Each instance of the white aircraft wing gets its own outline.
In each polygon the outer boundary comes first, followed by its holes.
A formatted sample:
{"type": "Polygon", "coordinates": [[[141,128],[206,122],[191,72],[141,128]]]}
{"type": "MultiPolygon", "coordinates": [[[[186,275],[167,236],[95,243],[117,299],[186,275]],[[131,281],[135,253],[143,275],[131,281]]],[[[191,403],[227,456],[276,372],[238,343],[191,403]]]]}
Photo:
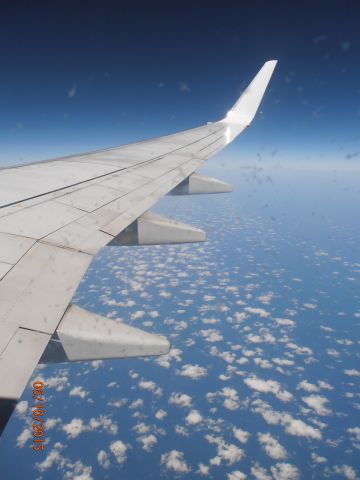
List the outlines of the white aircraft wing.
{"type": "Polygon", "coordinates": [[[87,360],[163,354],[169,351],[170,345],[164,337],[139,330],[82,309],[70,303],[74,293],[96,253],[106,245],[137,245],[204,241],[206,237],[203,231],[165,218],[149,211],[164,195],[230,192],[231,187],[223,182],[194,173],[207,159],[222,149],[251,123],[276,65],[276,60],[265,63],[250,85],[224,119],[197,128],[139,143],[0,170],[0,432],[4,427],[38,362],[87,360]]]}

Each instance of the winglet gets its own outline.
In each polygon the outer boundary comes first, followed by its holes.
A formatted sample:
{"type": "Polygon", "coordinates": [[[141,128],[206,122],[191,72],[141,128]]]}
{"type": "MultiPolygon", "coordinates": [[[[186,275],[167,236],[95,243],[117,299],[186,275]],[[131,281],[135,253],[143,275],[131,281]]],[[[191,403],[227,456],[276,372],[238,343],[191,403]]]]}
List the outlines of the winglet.
{"type": "Polygon", "coordinates": [[[274,60],[271,60],[266,62],[243,93],[235,104],[227,114],[227,116],[221,121],[228,124],[236,124],[246,126],[250,125],[256,113],[276,65],[278,61],[274,60]]]}

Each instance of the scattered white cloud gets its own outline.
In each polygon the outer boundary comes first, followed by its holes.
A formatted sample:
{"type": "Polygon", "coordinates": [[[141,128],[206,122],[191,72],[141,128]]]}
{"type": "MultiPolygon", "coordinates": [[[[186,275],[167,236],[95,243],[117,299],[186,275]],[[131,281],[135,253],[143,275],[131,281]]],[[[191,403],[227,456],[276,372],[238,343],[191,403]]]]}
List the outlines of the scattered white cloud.
{"type": "Polygon", "coordinates": [[[110,468],[111,464],[109,457],[109,456],[104,450],[100,450],[98,453],[97,458],[99,465],[105,469],[106,469],[110,468]]]}
{"type": "Polygon", "coordinates": [[[350,480],[357,480],[358,477],[357,476],[355,471],[353,467],[349,466],[349,465],[344,464],[340,466],[335,466],[335,473],[342,475],[343,475],[345,479],[350,480]]]}
{"type": "Polygon", "coordinates": [[[246,475],[240,471],[238,470],[231,472],[227,474],[227,480],[244,480],[246,479],[246,475]]]}
{"type": "Polygon", "coordinates": [[[300,474],[299,470],[295,466],[288,463],[277,463],[269,469],[271,470],[271,471],[275,480],[297,480],[300,478],[300,474]]]}
{"type": "Polygon", "coordinates": [[[249,439],[250,433],[246,431],[239,428],[233,427],[233,429],[232,431],[235,438],[240,442],[244,444],[247,443],[248,439],[249,439]]]}
{"type": "Polygon", "coordinates": [[[254,375],[245,379],[244,378],[244,383],[250,388],[259,392],[264,393],[271,393],[275,395],[278,399],[282,401],[287,402],[293,399],[293,397],[291,393],[285,390],[281,390],[281,385],[277,381],[271,380],[263,380],[259,378],[254,375]]]}
{"type": "Polygon", "coordinates": [[[192,403],[192,399],[189,395],[181,393],[174,393],[176,392],[172,393],[169,399],[169,403],[180,407],[190,407],[192,403]]]}
{"type": "Polygon", "coordinates": [[[17,437],[16,439],[16,443],[17,447],[22,448],[24,447],[27,441],[31,438],[32,438],[32,433],[29,428],[25,428],[17,437]]]}
{"type": "Polygon", "coordinates": [[[197,425],[203,421],[203,419],[199,411],[197,410],[191,410],[187,416],[186,416],[185,420],[188,425],[197,425]]]}
{"type": "Polygon", "coordinates": [[[151,391],[155,395],[159,397],[162,395],[162,389],[156,385],[156,383],[152,381],[147,381],[143,380],[139,382],[139,388],[143,389],[144,390],[151,391]]]}
{"type": "Polygon", "coordinates": [[[268,312],[264,309],[262,308],[246,307],[245,310],[247,312],[250,314],[259,316],[261,318],[266,318],[270,316],[270,312],[268,312]]]}
{"type": "Polygon", "coordinates": [[[182,367],[182,369],[179,375],[188,377],[194,380],[198,380],[206,376],[207,372],[206,368],[200,366],[196,364],[195,365],[187,364],[182,367]]]}
{"type": "Polygon", "coordinates": [[[278,460],[282,460],[287,457],[287,453],[285,448],[273,437],[272,437],[270,433],[258,433],[258,441],[263,447],[267,455],[273,459],[278,460]]]}
{"type": "Polygon", "coordinates": [[[161,465],[164,465],[167,470],[171,470],[177,473],[189,473],[190,469],[184,459],[184,452],[173,450],[161,455],[161,462],[160,460],[161,465]]]}
{"type": "Polygon", "coordinates": [[[324,397],[320,395],[316,395],[314,394],[306,397],[302,397],[303,402],[305,403],[311,408],[319,415],[323,416],[330,415],[332,411],[325,406],[328,402],[328,400],[324,397]]]}
{"type": "Polygon", "coordinates": [[[115,459],[117,463],[121,464],[125,462],[127,458],[127,451],[128,447],[120,440],[119,440],[112,442],[109,447],[109,448],[115,459]]]}
{"type": "Polygon", "coordinates": [[[344,372],[346,375],[351,376],[356,376],[356,377],[360,376],[360,371],[356,369],[345,369],[344,372]]]}
{"type": "Polygon", "coordinates": [[[76,386],[72,388],[69,393],[70,396],[77,396],[83,399],[87,396],[89,392],[88,392],[80,386],[76,386]]]}
{"type": "Polygon", "coordinates": [[[138,438],[138,441],[143,444],[142,445],[143,450],[144,450],[147,452],[151,452],[153,447],[157,442],[157,438],[152,434],[148,434],[150,435],[145,435],[138,438]]]}
{"type": "Polygon", "coordinates": [[[163,420],[167,415],[167,412],[165,410],[161,409],[160,409],[155,413],[155,417],[159,420],[163,420]]]}
{"type": "Polygon", "coordinates": [[[205,437],[210,444],[215,444],[217,449],[217,455],[210,459],[210,464],[216,466],[220,466],[224,460],[228,465],[232,465],[235,463],[240,461],[244,456],[244,451],[240,448],[233,444],[230,444],[224,441],[222,437],[210,435],[208,433],[205,437]]]}
{"type": "Polygon", "coordinates": [[[291,435],[310,438],[310,439],[321,440],[322,435],[320,430],[307,424],[303,421],[295,418],[290,414],[286,412],[278,412],[272,409],[269,404],[261,400],[257,400],[253,403],[254,407],[254,411],[261,414],[263,418],[268,424],[275,425],[281,425],[285,427],[285,432],[291,435]]]}

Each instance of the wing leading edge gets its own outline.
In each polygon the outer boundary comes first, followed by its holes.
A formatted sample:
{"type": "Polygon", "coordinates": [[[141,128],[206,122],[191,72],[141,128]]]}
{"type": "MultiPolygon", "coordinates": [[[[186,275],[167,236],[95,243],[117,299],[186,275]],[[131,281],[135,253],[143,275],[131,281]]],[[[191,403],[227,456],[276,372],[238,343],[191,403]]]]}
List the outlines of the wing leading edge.
{"type": "Polygon", "coordinates": [[[226,146],[250,124],[255,115],[277,62],[267,61],[239,99],[225,117],[219,121],[190,130],[130,145],[0,170],[0,433],[4,427],[38,362],[89,360],[99,358],[125,358],[133,356],[166,354],[171,346],[165,338],[155,334],[140,331],[82,309],[71,304],[72,296],[96,253],[106,245],[141,245],[205,241],[205,232],[157,215],[149,211],[166,194],[179,195],[229,192],[232,186],[214,179],[198,175],[195,171],[209,158],[226,146]]]}

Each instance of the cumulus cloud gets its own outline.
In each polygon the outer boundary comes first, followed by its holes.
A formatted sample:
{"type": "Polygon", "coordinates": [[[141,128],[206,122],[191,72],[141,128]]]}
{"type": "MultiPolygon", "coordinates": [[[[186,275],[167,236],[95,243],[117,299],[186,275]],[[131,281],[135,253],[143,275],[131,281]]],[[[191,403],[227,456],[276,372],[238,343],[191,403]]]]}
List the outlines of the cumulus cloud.
{"type": "Polygon", "coordinates": [[[244,378],[244,383],[250,388],[259,392],[264,393],[271,393],[275,395],[279,400],[286,402],[290,401],[293,397],[291,393],[285,390],[281,390],[281,385],[277,381],[271,380],[262,380],[254,375],[245,379],[244,378]]]}
{"type": "Polygon", "coordinates": [[[311,408],[319,415],[323,416],[330,415],[332,411],[325,406],[328,402],[328,400],[323,396],[314,394],[306,397],[302,397],[303,402],[305,403],[311,408]]]}
{"type": "Polygon", "coordinates": [[[246,475],[240,471],[238,470],[231,472],[227,474],[227,480],[244,480],[246,479],[246,475]]]}
{"type": "Polygon", "coordinates": [[[276,460],[282,460],[287,457],[287,453],[285,448],[273,437],[272,437],[270,433],[258,433],[258,441],[263,447],[267,455],[272,458],[276,460]]]}
{"type": "Polygon", "coordinates": [[[239,428],[234,427],[232,431],[235,438],[240,442],[244,444],[247,443],[248,439],[249,439],[250,433],[246,431],[239,428]]]}
{"type": "Polygon", "coordinates": [[[143,380],[139,382],[139,388],[150,391],[155,395],[159,397],[162,395],[162,389],[156,385],[156,383],[152,381],[147,381],[143,380]]]}
{"type": "Polygon", "coordinates": [[[335,472],[342,475],[348,480],[356,480],[357,478],[357,476],[355,470],[351,466],[344,464],[340,466],[335,466],[335,472]]]}
{"type": "Polygon", "coordinates": [[[297,389],[302,389],[307,392],[317,392],[320,390],[318,386],[307,381],[308,380],[303,380],[297,385],[297,389]]]}
{"type": "Polygon", "coordinates": [[[299,470],[295,466],[288,463],[276,463],[275,465],[270,468],[274,478],[274,480],[297,480],[301,477],[300,476],[299,470]]]}
{"type": "Polygon", "coordinates": [[[356,369],[345,369],[344,372],[346,375],[351,376],[356,376],[356,377],[360,376],[360,371],[356,369]]]}
{"type": "Polygon", "coordinates": [[[83,389],[84,388],[80,386],[76,386],[70,390],[69,395],[72,396],[77,396],[83,399],[88,395],[88,393],[87,391],[83,389]]]}
{"type": "Polygon", "coordinates": [[[22,448],[24,447],[27,441],[31,438],[32,438],[32,433],[29,428],[25,428],[18,436],[16,439],[16,443],[17,447],[22,448]]]}
{"type": "Polygon", "coordinates": [[[175,393],[172,393],[169,399],[169,403],[181,407],[190,407],[192,403],[192,397],[186,394],[180,393],[173,392],[175,393]]]}
{"type": "Polygon", "coordinates": [[[186,416],[185,420],[188,425],[196,425],[202,422],[203,419],[199,411],[197,410],[191,410],[187,416],[186,416]]]}
{"type": "Polygon", "coordinates": [[[173,450],[161,455],[161,462],[160,460],[161,465],[164,465],[167,470],[171,470],[177,473],[189,473],[190,469],[184,459],[184,452],[173,450]]]}
{"type": "Polygon", "coordinates": [[[215,399],[220,398],[224,398],[223,402],[223,406],[229,410],[235,410],[240,407],[240,403],[238,395],[236,390],[232,388],[228,387],[224,387],[221,391],[207,393],[206,396],[208,402],[212,403],[215,399]]]}
{"type": "Polygon", "coordinates": [[[229,466],[241,460],[244,456],[244,451],[240,448],[233,444],[230,444],[224,441],[222,437],[210,435],[206,435],[205,437],[210,444],[215,444],[217,449],[217,455],[209,460],[211,465],[219,466],[224,460],[229,466]]]}
{"type": "Polygon", "coordinates": [[[110,464],[109,455],[103,450],[98,451],[97,460],[100,466],[106,469],[110,468],[111,462],[110,464]]]}
{"type": "Polygon", "coordinates": [[[127,447],[121,440],[117,440],[117,441],[112,442],[109,447],[110,450],[114,457],[117,462],[117,463],[121,464],[125,462],[127,458],[127,447]]]}
{"type": "Polygon", "coordinates": [[[143,450],[150,453],[153,447],[157,442],[157,438],[152,434],[148,434],[150,435],[145,435],[138,438],[138,441],[143,444],[142,445],[143,450]]]}
{"type": "Polygon", "coordinates": [[[262,318],[266,318],[270,316],[270,313],[266,311],[266,310],[262,308],[246,307],[245,310],[247,312],[254,315],[257,315],[262,318]]]}
{"type": "Polygon", "coordinates": [[[156,359],[156,363],[160,366],[164,368],[168,368],[171,366],[171,362],[174,361],[178,362],[182,361],[182,352],[181,350],[173,347],[167,355],[163,355],[159,357],[156,359]]]}
{"type": "Polygon", "coordinates": [[[15,412],[18,416],[19,416],[23,415],[27,410],[29,406],[29,405],[28,401],[21,401],[16,405],[15,412]]]}
{"type": "Polygon", "coordinates": [[[62,425],[62,430],[67,434],[68,438],[74,439],[84,432],[92,431],[97,430],[102,430],[106,431],[114,436],[118,431],[118,426],[108,417],[101,414],[98,418],[91,418],[87,424],[80,418],[73,418],[69,423],[62,425]]]}
{"type": "Polygon", "coordinates": [[[272,480],[272,477],[269,475],[268,474],[267,470],[258,463],[256,462],[251,468],[251,473],[256,480],[272,480]]]}
{"type": "Polygon", "coordinates": [[[285,428],[285,432],[291,435],[305,437],[317,440],[321,440],[322,436],[321,431],[307,424],[301,420],[293,418],[292,415],[286,412],[280,412],[273,410],[269,404],[261,400],[257,400],[253,403],[254,407],[254,411],[261,414],[263,418],[268,424],[275,425],[281,425],[285,428]]]}
{"type": "Polygon", "coordinates": [[[196,364],[195,365],[187,364],[182,367],[182,369],[179,375],[188,377],[194,380],[200,380],[198,379],[205,377],[207,374],[207,369],[196,364]]]}
{"type": "Polygon", "coordinates": [[[200,330],[199,334],[208,342],[212,342],[210,343],[217,342],[223,340],[223,337],[218,330],[214,329],[208,329],[206,330],[200,330]]]}
{"type": "Polygon", "coordinates": [[[199,463],[198,466],[198,471],[196,473],[200,474],[201,476],[205,476],[209,475],[210,469],[210,467],[202,463],[199,463]]]}
{"type": "Polygon", "coordinates": [[[69,438],[75,438],[80,435],[83,431],[86,431],[86,428],[82,419],[80,418],[73,418],[70,423],[63,425],[62,430],[66,433],[69,438]]]}
{"type": "Polygon", "coordinates": [[[165,410],[161,409],[160,409],[155,413],[155,417],[159,420],[163,420],[167,415],[167,412],[165,410]]]}

